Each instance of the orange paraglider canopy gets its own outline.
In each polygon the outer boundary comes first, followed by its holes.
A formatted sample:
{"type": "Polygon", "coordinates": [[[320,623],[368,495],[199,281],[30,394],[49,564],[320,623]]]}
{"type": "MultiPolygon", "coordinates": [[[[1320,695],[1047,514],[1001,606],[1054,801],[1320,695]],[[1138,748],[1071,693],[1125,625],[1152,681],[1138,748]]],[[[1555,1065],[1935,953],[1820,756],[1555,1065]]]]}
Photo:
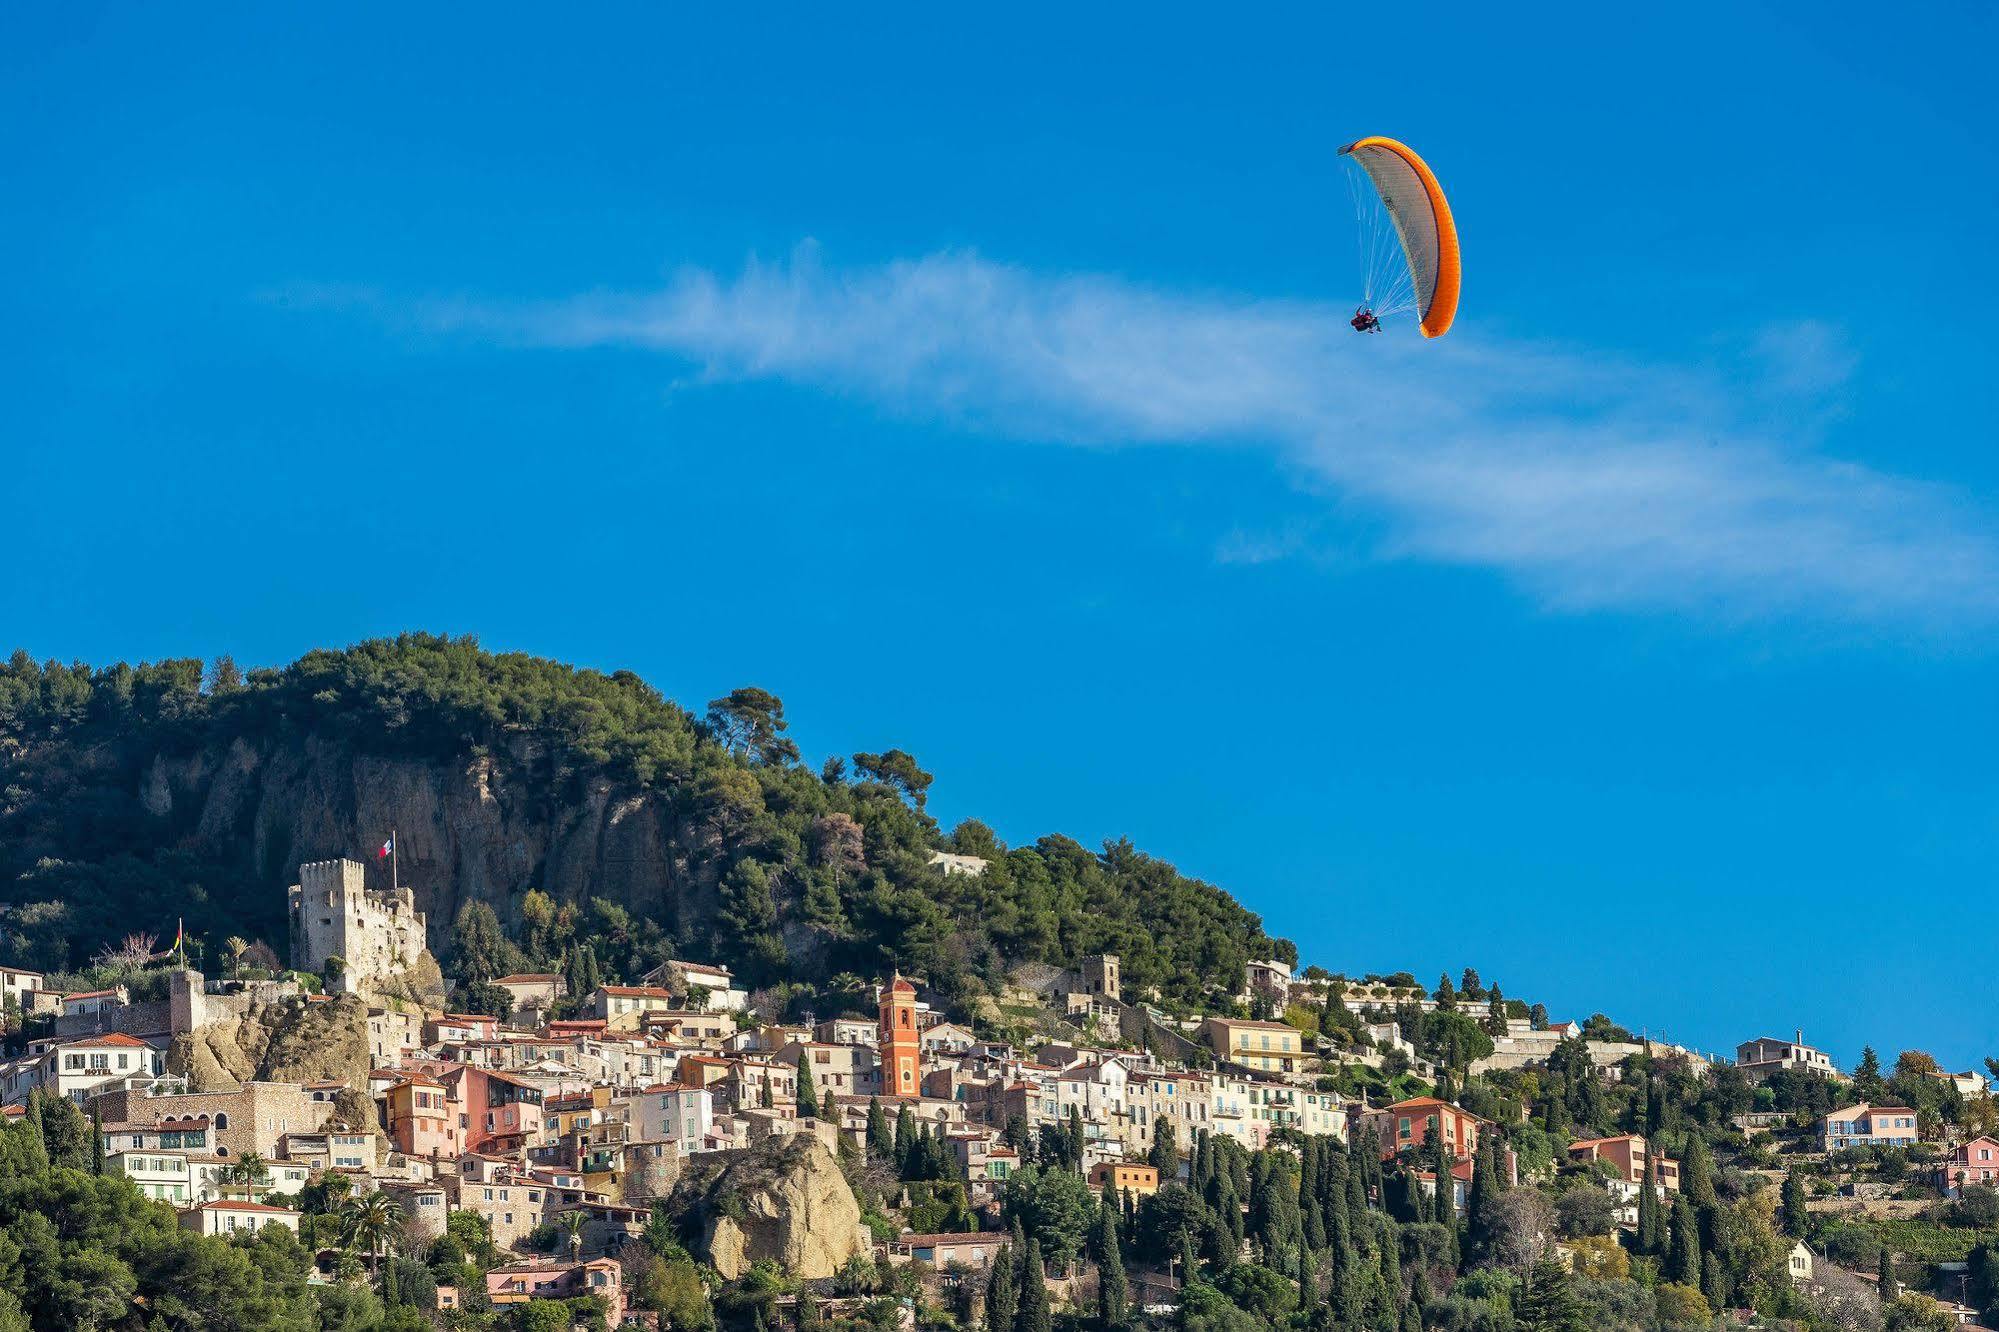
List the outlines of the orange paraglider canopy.
{"type": "Polygon", "coordinates": [[[1424,337],[1440,337],[1451,328],[1457,310],[1461,285],[1461,258],[1458,238],[1449,205],[1432,170],[1412,149],[1392,138],[1371,135],[1340,148],[1366,172],[1392,222],[1407,264],[1414,291],[1414,305],[1424,337]]]}

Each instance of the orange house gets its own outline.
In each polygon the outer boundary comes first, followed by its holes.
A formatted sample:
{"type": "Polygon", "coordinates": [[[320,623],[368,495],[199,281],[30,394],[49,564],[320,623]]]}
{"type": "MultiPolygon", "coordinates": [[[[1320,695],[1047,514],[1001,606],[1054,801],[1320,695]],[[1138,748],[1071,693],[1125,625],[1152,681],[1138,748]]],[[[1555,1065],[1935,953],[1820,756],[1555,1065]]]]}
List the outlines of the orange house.
{"type": "Polygon", "coordinates": [[[1128,1192],[1140,1197],[1149,1196],[1157,1192],[1159,1185],[1158,1168],[1149,1164],[1105,1161],[1092,1166],[1088,1176],[1091,1187],[1101,1190],[1106,1180],[1110,1181],[1113,1189],[1120,1194],[1128,1192]]]}
{"type": "Polygon", "coordinates": [[[457,1115],[443,1083],[417,1073],[391,1086],[385,1094],[389,1134],[398,1151],[408,1156],[433,1159],[457,1156],[460,1144],[457,1115]]]}

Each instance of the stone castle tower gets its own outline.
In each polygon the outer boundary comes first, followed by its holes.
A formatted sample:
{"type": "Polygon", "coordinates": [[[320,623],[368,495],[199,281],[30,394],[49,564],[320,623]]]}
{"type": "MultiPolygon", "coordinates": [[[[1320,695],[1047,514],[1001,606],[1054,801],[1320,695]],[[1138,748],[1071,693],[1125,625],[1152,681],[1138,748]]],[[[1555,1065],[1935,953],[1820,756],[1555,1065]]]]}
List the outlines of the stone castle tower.
{"type": "Polygon", "coordinates": [[[437,975],[436,963],[427,952],[426,916],[416,910],[410,888],[371,890],[365,888],[365,864],[344,859],[301,864],[298,883],[289,890],[293,965],[301,970],[322,971],[329,957],[342,958],[343,970],[330,988],[342,993],[394,993],[412,987],[429,989],[428,978],[437,975]]]}
{"type": "Polygon", "coordinates": [[[913,1099],[921,1095],[921,1046],[916,1020],[916,994],[914,986],[897,974],[881,993],[879,1016],[878,1049],[882,1073],[882,1094],[888,1097],[913,1099]]]}
{"type": "Polygon", "coordinates": [[[1090,995],[1121,1001],[1120,958],[1116,955],[1101,954],[1087,956],[1082,960],[1081,974],[1085,990],[1090,995]]]}

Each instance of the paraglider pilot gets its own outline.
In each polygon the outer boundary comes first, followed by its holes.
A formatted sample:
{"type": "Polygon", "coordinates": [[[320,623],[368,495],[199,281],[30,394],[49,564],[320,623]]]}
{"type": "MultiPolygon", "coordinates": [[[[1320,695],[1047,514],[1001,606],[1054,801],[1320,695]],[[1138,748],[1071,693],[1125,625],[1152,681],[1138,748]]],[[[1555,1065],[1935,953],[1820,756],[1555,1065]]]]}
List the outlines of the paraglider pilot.
{"type": "Polygon", "coordinates": [[[1350,323],[1357,332],[1366,333],[1378,333],[1382,331],[1380,321],[1371,309],[1364,306],[1358,308],[1350,323]]]}

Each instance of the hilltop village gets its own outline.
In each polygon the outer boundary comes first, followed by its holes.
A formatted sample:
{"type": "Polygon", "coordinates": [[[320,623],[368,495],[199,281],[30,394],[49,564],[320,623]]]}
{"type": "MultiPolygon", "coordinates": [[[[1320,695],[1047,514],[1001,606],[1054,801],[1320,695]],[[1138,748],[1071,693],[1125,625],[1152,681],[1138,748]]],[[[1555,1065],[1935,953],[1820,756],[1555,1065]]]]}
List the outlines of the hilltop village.
{"type": "MultiPolygon", "coordinates": [[[[1729,1061],[1634,1037],[1603,1017],[1561,1022],[1466,975],[1427,990],[1406,977],[1344,978],[1257,961],[1226,1011],[1175,1015],[1124,987],[1116,955],[1020,969],[1000,1000],[954,1018],[911,975],[880,976],[849,1010],[785,1021],[718,965],[683,959],[578,993],[561,972],[508,973],[483,984],[497,1011],[453,1012],[410,889],[368,887],[366,866],[346,860],[303,865],[289,899],[294,967],[207,976],[160,954],[164,998],[135,1000],[127,986],[61,994],[20,968],[0,972],[15,1050],[0,1072],[8,1128],[59,1158],[65,1139],[91,1172],[129,1185],[195,1235],[297,1250],[308,1286],[375,1288],[413,1326],[961,1325],[1024,1332],[1079,1318],[1103,1325],[1272,1326],[1315,1316],[1327,1327],[1587,1326],[1588,1295],[1626,1286],[1643,1304],[1623,1325],[1968,1326],[1991,1279],[1984,1241],[1999,1221],[1999,1129],[1986,1079],[1905,1057],[1891,1075],[1874,1062],[1848,1077],[1802,1039],[1750,1038],[1729,1061]]],[[[937,852],[943,873],[978,875],[978,857],[937,852]]]]}

